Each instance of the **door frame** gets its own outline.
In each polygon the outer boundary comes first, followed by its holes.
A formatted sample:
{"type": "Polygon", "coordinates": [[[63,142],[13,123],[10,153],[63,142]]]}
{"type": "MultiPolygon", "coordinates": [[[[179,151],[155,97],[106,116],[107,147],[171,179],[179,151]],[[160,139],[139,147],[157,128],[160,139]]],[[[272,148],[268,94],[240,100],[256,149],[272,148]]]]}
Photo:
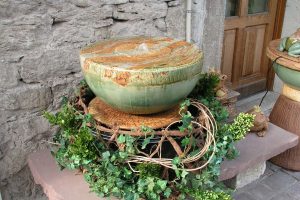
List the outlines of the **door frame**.
{"type": "MultiPolygon", "coordinates": [[[[275,22],[273,36],[273,40],[278,39],[282,38],[281,37],[283,25],[285,12],[286,8],[286,4],[287,0],[278,0],[277,7],[275,22]]],[[[270,69],[267,75],[267,90],[273,90],[274,81],[275,75],[275,73],[271,65],[273,64],[269,61],[269,69],[270,69]]]]}

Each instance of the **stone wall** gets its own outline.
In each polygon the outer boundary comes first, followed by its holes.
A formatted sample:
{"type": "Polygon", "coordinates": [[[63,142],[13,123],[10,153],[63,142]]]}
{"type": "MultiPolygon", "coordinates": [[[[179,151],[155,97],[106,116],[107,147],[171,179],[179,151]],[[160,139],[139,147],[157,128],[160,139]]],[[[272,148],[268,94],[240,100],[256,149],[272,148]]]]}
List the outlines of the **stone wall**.
{"type": "MultiPolygon", "coordinates": [[[[167,36],[184,39],[185,35],[185,1],[181,0],[0,0],[0,125],[0,190],[4,199],[35,199],[37,193],[26,164],[26,158],[29,153],[46,146],[43,141],[49,139],[55,130],[51,127],[41,115],[44,110],[54,111],[59,109],[61,97],[70,93],[74,87],[82,78],[80,70],[78,51],[83,46],[105,38],[133,35],[167,36]]],[[[218,67],[220,60],[222,35],[223,37],[224,1],[214,0],[193,0],[193,39],[200,47],[204,47],[206,55],[205,65],[218,67]]]]}

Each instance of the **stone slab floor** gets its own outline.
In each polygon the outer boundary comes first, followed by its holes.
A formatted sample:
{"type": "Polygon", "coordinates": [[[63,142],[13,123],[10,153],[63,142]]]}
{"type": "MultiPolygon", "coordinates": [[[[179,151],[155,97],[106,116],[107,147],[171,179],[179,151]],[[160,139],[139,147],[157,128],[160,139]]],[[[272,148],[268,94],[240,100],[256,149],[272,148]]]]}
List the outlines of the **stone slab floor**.
{"type": "MultiPolygon", "coordinates": [[[[300,200],[300,172],[294,172],[286,170],[275,165],[267,161],[267,167],[265,172],[260,179],[242,188],[237,190],[234,194],[234,199],[237,200],[300,200]]],[[[246,111],[254,105],[259,104],[261,99],[265,93],[262,92],[245,99],[243,99],[237,102],[237,109],[239,112],[246,111]]],[[[279,94],[273,92],[269,92],[265,98],[262,104],[262,110],[268,115],[271,111],[274,104],[279,95],[279,94]]]]}

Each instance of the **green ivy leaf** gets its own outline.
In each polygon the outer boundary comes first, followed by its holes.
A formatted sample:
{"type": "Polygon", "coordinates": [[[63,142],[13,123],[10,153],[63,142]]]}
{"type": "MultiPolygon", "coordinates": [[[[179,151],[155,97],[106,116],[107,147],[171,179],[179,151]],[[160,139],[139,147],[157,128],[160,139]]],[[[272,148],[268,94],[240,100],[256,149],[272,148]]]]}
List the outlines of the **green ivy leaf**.
{"type": "Polygon", "coordinates": [[[125,143],[126,139],[126,137],[122,134],[117,138],[117,142],[121,144],[124,143],[125,143]]]}
{"type": "Polygon", "coordinates": [[[150,137],[146,137],[143,142],[142,145],[141,149],[142,148],[143,149],[147,148],[145,147],[150,143],[151,139],[155,138],[154,137],[154,135],[153,133],[150,137]]]}

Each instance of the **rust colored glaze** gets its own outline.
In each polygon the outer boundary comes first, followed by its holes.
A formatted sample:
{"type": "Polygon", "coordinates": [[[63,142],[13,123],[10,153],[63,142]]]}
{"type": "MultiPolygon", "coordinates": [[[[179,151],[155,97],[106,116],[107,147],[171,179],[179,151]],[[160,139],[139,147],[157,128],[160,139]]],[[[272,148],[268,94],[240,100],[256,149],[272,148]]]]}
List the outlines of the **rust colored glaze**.
{"type": "Polygon", "coordinates": [[[199,60],[202,56],[202,54],[195,45],[191,44],[190,43],[169,38],[134,37],[129,39],[109,40],[103,41],[84,49],[79,53],[82,55],[93,55],[86,59],[91,63],[95,63],[104,65],[108,67],[114,67],[126,69],[132,69],[136,70],[161,68],[170,67],[178,67],[193,63],[199,60]]]}
{"type": "Polygon", "coordinates": [[[90,103],[88,107],[88,111],[93,117],[96,121],[106,125],[112,127],[116,125],[123,129],[131,130],[133,128],[138,128],[142,125],[150,127],[154,129],[165,127],[171,123],[180,119],[179,109],[179,105],[175,106],[174,108],[167,111],[156,114],[148,115],[133,115],[122,112],[117,110],[110,106],[106,104],[98,98],[94,98],[90,103]]]}
{"type": "Polygon", "coordinates": [[[118,84],[124,86],[126,86],[129,81],[130,76],[131,76],[130,72],[118,72],[116,76],[116,78],[114,78],[114,81],[118,84]]]}
{"type": "Polygon", "coordinates": [[[111,78],[113,73],[110,69],[105,69],[104,73],[104,77],[111,78]]]}

